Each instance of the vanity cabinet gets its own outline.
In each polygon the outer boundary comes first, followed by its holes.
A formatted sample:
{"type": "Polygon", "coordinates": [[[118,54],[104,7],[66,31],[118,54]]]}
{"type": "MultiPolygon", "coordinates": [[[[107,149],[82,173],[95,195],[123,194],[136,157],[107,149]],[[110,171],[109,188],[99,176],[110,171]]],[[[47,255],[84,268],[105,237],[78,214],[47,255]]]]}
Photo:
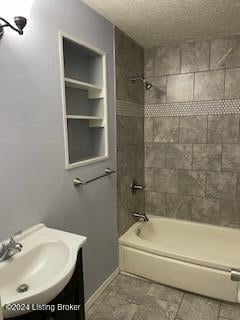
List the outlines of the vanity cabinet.
{"type": "Polygon", "coordinates": [[[17,320],[85,320],[84,297],[83,273],[82,256],[82,249],[79,250],[77,261],[74,272],[69,282],[62,292],[54,299],[47,305],[56,310],[54,312],[48,311],[34,311],[30,313],[10,319],[17,320]],[[65,306],[74,305],[79,307],[77,311],[63,311],[59,310],[58,305],[65,306]]]}
{"type": "Polygon", "coordinates": [[[106,65],[106,54],[98,49],[80,41],[77,39],[60,32],[60,60],[62,80],[62,93],[63,115],[65,146],[65,168],[69,169],[102,160],[108,158],[107,102],[106,65]]]}

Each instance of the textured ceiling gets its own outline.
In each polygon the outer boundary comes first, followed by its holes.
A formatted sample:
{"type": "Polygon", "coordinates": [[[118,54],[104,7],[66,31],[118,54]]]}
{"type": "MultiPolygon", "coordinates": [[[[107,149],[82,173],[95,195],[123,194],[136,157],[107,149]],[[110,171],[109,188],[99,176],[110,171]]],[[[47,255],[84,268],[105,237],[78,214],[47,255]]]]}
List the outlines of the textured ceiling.
{"type": "Polygon", "coordinates": [[[145,47],[155,46],[159,44],[166,44],[178,41],[183,41],[193,39],[210,38],[240,33],[240,0],[81,0],[86,4],[102,15],[139,43],[145,47]]]}

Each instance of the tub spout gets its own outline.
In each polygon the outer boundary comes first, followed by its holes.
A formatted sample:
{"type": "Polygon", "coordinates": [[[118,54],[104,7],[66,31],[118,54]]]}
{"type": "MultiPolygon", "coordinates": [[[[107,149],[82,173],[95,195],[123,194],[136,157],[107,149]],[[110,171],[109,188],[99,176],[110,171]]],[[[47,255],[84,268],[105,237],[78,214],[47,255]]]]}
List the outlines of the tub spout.
{"type": "Polygon", "coordinates": [[[132,215],[137,218],[142,219],[143,219],[144,222],[150,221],[149,220],[145,213],[140,213],[136,211],[132,214],[132,215]]]}
{"type": "Polygon", "coordinates": [[[231,269],[231,280],[234,281],[240,281],[240,270],[237,270],[231,269]]]}

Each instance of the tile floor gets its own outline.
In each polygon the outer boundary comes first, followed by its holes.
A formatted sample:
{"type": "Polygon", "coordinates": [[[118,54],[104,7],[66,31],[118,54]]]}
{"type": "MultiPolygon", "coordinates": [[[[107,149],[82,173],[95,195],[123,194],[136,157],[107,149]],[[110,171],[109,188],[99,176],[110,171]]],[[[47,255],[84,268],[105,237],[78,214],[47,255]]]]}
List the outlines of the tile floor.
{"type": "Polygon", "coordinates": [[[179,290],[164,286],[145,280],[128,276],[123,274],[119,274],[102,294],[90,309],[87,315],[87,320],[240,320],[240,305],[232,304],[223,302],[184,292],[179,290]]]}

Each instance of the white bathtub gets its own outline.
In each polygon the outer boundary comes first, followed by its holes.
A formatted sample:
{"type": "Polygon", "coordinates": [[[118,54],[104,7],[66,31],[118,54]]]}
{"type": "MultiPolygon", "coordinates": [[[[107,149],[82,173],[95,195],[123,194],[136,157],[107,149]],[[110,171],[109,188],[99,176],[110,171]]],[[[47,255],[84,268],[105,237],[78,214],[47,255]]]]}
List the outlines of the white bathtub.
{"type": "Polygon", "coordinates": [[[240,302],[239,284],[240,276],[240,230],[177,220],[159,217],[150,216],[150,222],[140,222],[136,223],[119,239],[120,251],[120,270],[132,274],[146,278],[164,284],[218,299],[234,302],[240,302]],[[231,280],[231,274],[234,279],[236,281],[231,280]]]}

